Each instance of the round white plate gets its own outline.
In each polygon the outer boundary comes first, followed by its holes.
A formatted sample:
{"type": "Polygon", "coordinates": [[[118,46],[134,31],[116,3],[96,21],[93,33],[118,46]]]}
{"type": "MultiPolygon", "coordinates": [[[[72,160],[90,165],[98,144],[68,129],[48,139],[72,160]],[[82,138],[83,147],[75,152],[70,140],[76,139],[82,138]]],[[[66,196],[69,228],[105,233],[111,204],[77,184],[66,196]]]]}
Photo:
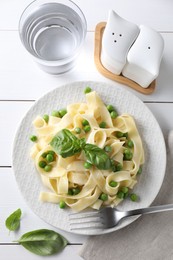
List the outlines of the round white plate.
{"type": "Polygon", "coordinates": [[[81,229],[75,231],[70,229],[69,217],[70,209],[60,209],[58,205],[49,203],[41,202],[38,200],[40,191],[46,190],[42,183],[40,177],[35,168],[33,160],[30,157],[30,150],[32,145],[33,145],[29,138],[34,132],[32,122],[37,115],[49,114],[53,110],[63,108],[72,103],[85,101],[85,97],[84,90],[86,86],[90,86],[94,90],[96,90],[106,104],[111,104],[115,106],[119,114],[124,113],[130,113],[134,118],[143,142],[145,154],[145,162],[142,173],[139,177],[138,182],[133,191],[138,194],[141,199],[137,202],[132,202],[127,199],[121,203],[118,207],[121,210],[125,210],[137,208],[146,207],[152,203],[159,191],[164,177],[166,164],[166,152],[164,140],[161,130],[154,116],[153,115],[143,102],[134,95],[122,88],[118,87],[114,84],[110,85],[105,83],[88,81],[86,82],[76,82],[62,86],[48,93],[42,97],[32,106],[23,119],[19,127],[14,141],[13,154],[13,168],[18,186],[23,196],[30,207],[37,215],[48,223],[63,230],[75,233],[91,235],[108,233],[119,229],[129,224],[135,220],[137,216],[123,220],[119,225],[113,228],[105,230],[94,230],[90,229],[86,230],[81,229]]]}

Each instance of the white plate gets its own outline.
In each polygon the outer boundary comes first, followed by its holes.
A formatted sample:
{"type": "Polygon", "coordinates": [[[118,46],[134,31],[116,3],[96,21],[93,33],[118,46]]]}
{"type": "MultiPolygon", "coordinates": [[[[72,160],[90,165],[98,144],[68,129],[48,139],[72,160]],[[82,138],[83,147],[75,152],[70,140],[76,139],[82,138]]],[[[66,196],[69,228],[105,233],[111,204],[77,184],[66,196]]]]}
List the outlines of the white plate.
{"type": "Polygon", "coordinates": [[[33,145],[29,138],[34,132],[32,124],[33,119],[38,115],[49,114],[52,110],[66,107],[68,104],[72,103],[85,101],[85,96],[83,92],[86,86],[90,86],[92,89],[97,91],[105,103],[114,105],[116,107],[119,114],[124,113],[129,113],[134,117],[143,142],[145,153],[145,160],[146,160],[143,171],[133,191],[138,194],[140,198],[140,201],[134,203],[127,199],[118,206],[118,209],[125,210],[144,207],[148,206],[152,203],[159,191],[164,177],[166,164],[166,152],[164,140],[161,130],[154,116],[153,115],[143,102],[134,95],[115,85],[109,85],[105,83],[87,81],[89,82],[75,82],[58,88],[46,94],[37,101],[26,114],[21,123],[15,137],[13,151],[13,168],[18,186],[23,196],[30,207],[37,215],[48,223],[63,230],[75,233],[93,235],[107,233],[117,230],[129,224],[135,220],[137,216],[129,218],[123,221],[117,226],[111,229],[105,230],[80,230],[74,231],[70,230],[69,219],[68,219],[70,210],[68,209],[62,210],[55,204],[40,202],[38,199],[40,191],[46,190],[45,189],[35,168],[33,160],[30,157],[30,150],[32,145],[33,145]]]}

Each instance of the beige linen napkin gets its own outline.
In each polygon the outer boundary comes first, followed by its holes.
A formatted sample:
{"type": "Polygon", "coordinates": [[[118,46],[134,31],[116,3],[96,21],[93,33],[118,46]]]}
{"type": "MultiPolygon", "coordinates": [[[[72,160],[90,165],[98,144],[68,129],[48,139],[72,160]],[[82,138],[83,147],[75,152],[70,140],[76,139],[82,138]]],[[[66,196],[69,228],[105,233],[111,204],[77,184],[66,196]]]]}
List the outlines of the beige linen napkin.
{"type": "MultiPolygon", "coordinates": [[[[131,259],[136,260],[173,260],[173,211],[166,212],[146,215],[142,216],[128,226],[122,229],[109,234],[98,236],[91,237],[86,241],[81,250],[80,255],[82,257],[86,260],[121,260],[119,259],[127,260],[131,259]]],[[[167,149],[167,166],[166,173],[163,184],[159,193],[159,194],[152,205],[157,205],[173,203],[173,131],[171,131],[168,136],[167,149]]]]}

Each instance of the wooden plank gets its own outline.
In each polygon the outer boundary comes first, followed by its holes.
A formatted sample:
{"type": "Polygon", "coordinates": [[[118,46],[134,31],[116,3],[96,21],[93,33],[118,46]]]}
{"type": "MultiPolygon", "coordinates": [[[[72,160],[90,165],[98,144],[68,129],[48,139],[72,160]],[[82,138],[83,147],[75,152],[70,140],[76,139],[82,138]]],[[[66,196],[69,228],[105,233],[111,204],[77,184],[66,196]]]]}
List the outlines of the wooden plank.
{"type": "Polygon", "coordinates": [[[0,138],[0,144],[2,148],[3,146],[3,152],[1,152],[0,165],[1,166],[7,166],[11,165],[12,146],[17,127],[20,122],[22,118],[33,103],[34,102],[0,102],[0,118],[1,124],[3,121],[3,127],[0,128],[0,133],[1,131],[0,138]]]}
{"type": "Polygon", "coordinates": [[[76,67],[69,72],[61,75],[62,76],[56,76],[50,75],[40,70],[33,60],[32,58],[24,48],[21,43],[17,32],[0,31],[0,55],[1,59],[0,68],[0,79],[1,83],[0,96],[0,100],[5,99],[18,99],[37,99],[45,93],[61,85],[69,83],[73,81],[88,80],[102,80],[102,76],[95,68],[93,55],[94,49],[94,42],[93,33],[88,34],[81,54],[77,62],[76,67]]]}
{"type": "Polygon", "coordinates": [[[167,30],[172,31],[173,29],[172,13],[171,11],[173,8],[173,1],[166,2],[163,0],[155,0],[149,1],[151,0],[141,1],[135,0],[131,1],[127,0],[120,1],[110,0],[109,1],[105,0],[99,1],[101,0],[93,0],[95,1],[90,0],[86,1],[76,0],[75,2],[80,6],[84,13],[87,19],[88,23],[88,30],[92,30],[98,22],[105,21],[107,20],[109,10],[112,9],[125,19],[139,25],[142,24],[152,27],[156,30],[163,31],[167,30]],[[92,6],[92,8],[89,7],[92,6]]]}
{"type": "Polygon", "coordinates": [[[17,32],[0,31],[0,55],[1,59],[0,68],[0,80],[1,84],[0,93],[0,100],[5,99],[25,99],[37,99],[45,93],[61,85],[75,81],[88,80],[101,81],[120,86],[132,92],[143,100],[146,101],[173,101],[173,86],[172,88],[173,76],[172,70],[173,64],[173,33],[166,33],[162,34],[165,42],[165,47],[160,69],[160,73],[156,81],[156,88],[153,94],[147,95],[142,94],[126,86],[108,79],[103,76],[98,72],[94,63],[94,33],[92,32],[88,33],[86,39],[85,44],[76,66],[73,70],[60,76],[52,76],[40,70],[21,44],[17,32]]]}
{"type": "MultiPolygon", "coordinates": [[[[149,0],[143,1],[135,0],[131,1],[127,0],[120,1],[110,0],[109,1],[105,0],[99,1],[101,0],[87,0],[76,0],[75,2],[82,10],[86,17],[88,24],[88,31],[94,30],[95,26],[98,22],[105,21],[107,20],[108,13],[109,9],[115,10],[119,15],[132,22],[139,24],[144,24],[154,28],[154,29],[162,31],[166,30],[173,31],[173,22],[172,18],[173,2],[171,1],[159,0],[149,0]]],[[[25,7],[32,1],[30,0],[1,0],[0,17],[0,30],[17,30],[18,26],[19,19],[25,7]]]]}
{"type": "Polygon", "coordinates": [[[162,131],[165,138],[166,141],[168,136],[169,131],[173,130],[173,119],[172,121],[173,115],[172,113],[173,109],[173,103],[148,103],[146,104],[151,111],[154,115],[158,122],[160,126],[162,131]]]}
{"type": "MultiPolygon", "coordinates": [[[[54,230],[64,236],[68,240],[70,244],[82,244],[87,238],[87,236],[78,235],[66,232],[56,228],[46,223],[32,212],[32,211],[27,205],[22,196],[22,195],[18,189],[17,184],[14,177],[13,172],[11,168],[0,168],[0,179],[1,177],[0,186],[0,225],[1,229],[0,234],[0,243],[10,243],[16,240],[23,234],[30,231],[37,229],[42,229],[44,228],[54,230]],[[6,229],[5,225],[5,221],[8,216],[14,211],[19,208],[21,208],[22,212],[21,224],[19,230],[15,232],[10,232],[6,229]]],[[[4,259],[1,256],[0,259],[4,259]]],[[[1,253],[1,246],[0,251],[1,253]]]]}
{"type": "MultiPolygon", "coordinates": [[[[39,260],[44,258],[36,255],[26,250],[26,249],[19,245],[11,245],[13,246],[7,245],[0,245],[0,259],[5,260],[11,260],[9,259],[18,260],[24,260],[22,259],[29,260],[39,260]]],[[[70,260],[68,259],[82,260],[82,259],[78,254],[79,251],[81,247],[80,245],[68,245],[64,250],[57,254],[47,257],[46,258],[46,259],[57,260],[70,260]]]]}

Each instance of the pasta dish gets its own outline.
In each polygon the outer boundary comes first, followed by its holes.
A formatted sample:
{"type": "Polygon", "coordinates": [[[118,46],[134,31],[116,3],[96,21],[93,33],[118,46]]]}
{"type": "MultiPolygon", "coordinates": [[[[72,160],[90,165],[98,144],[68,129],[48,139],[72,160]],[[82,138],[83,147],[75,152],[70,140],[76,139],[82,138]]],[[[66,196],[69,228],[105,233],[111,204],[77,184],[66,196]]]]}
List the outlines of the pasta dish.
{"type": "Polygon", "coordinates": [[[41,191],[39,199],[44,202],[57,203],[61,208],[68,207],[75,211],[81,211],[87,208],[99,209],[103,206],[107,206],[116,207],[122,200],[130,198],[133,202],[138,199],[137,195],[132,192],[133,186],[137,183],[138,175],[141,172],[144,161],[144,152],[142,142],[134,120],[132,116],[126,113],[119,115],[116,109],[112,105],[104,103],[96,92],[91,90],[89,87],[85,94],[86,98],[86,103],[79,103],[69,104],[66,109],[52,111],[52,115],[40,115],[36,117],[33,123],[36,134],[30,139],[34,142],[31,151],[31,156],[42,181],[47,190],[41,191]]]}

